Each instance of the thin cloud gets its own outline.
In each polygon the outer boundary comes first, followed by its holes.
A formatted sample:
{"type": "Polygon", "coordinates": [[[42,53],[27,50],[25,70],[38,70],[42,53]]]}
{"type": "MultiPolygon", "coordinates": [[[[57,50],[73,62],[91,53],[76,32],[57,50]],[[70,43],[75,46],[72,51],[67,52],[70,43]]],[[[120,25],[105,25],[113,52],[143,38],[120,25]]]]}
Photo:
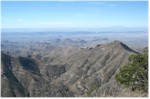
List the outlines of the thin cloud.
{"type": "Polygon", "coordinates": [[[110,2],[97,1],[93,2],[91,1],[89,2],[82,2],[81,5],[86,6],[95,5],[108,6],[114,7],[118,5],[119,4],[117,4],[113,2],[114,3],[110,2]]]}
{"type": "Polygon", "coordinates": [[[17,21],[15,22],[23,23],[21,22],[25,22],[25,20],[21,18],[19,18],[15,20],[17,21]]]}
{"type": "Polygon", "coordinates": [[[89,16],[97,16],[97,14],[95,13],[78,13],[77,16],[81,17],[81,16],[83,17],[86,16],[84,17],[89,16]]]}
{"type": "Polygon", "coordinates": [[[41,21],[43,22],[39,22],[39,24],[44,25],[65,25],[70,24],[68,22],[64,21],[41,21]]]}
{"type": "Polygon", "coordinates": [[[103,2],[82,2],[81,5],[102,5],[106,3],[103,2]]]}
{"type": "Polygon", "coordinates": [[[72,22],[64,21],[43,21],[39,22],[35,25],[38,25],[40,27],[67,27],[73,24],[70,23],[72,22]]]}

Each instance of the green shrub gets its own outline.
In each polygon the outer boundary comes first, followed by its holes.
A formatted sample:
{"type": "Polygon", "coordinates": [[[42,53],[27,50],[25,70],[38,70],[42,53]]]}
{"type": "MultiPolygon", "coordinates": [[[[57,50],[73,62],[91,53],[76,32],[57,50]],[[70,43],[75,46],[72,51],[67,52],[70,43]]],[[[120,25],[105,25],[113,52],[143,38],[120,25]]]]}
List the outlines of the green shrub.
{"type": "Polygon", "coordinates": [[[117,74],[115,78],[117,82],[118,82],[123,85],[127,87],[131,87],[133,91],[134,90],[137,89],[145,91],[148,91],[148,53],[146,52],[142,54],[132,55],[129,57],[129,63],[121,68],[119,73],[117,74]]]}

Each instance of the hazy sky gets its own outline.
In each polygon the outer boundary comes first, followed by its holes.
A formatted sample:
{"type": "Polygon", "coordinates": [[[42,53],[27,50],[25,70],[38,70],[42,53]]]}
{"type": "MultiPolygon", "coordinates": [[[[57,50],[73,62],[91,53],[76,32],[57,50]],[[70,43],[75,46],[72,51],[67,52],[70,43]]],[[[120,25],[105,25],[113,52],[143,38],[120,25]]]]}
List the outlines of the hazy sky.
{"type": "Polygon", "coordinates": [[[146,1],[131,1],[121,2],[117,1],[117,2],[113,1],[109,1],[101,2],[103,1],[87,2],[80,1],[76,2],[67,2],[37,1],[26,1],[19,2],[15,1],[11,2],[8,2],[4,1],[6,2],[1,2],[2,28],[61,28],[87,28],[118,27],[148,27],[148,2],[146,1]]]}

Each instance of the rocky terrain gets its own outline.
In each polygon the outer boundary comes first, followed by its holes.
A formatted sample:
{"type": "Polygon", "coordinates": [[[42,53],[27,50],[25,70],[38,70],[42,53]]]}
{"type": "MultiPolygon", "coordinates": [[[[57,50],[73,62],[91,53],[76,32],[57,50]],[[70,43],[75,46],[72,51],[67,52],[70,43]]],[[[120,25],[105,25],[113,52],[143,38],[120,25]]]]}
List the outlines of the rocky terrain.
{"type": "MultiPolygon", "coordinates": [[[[1,96],[4,97],[80,97],[126,97],[135,96],[137,95],[132,94],[131,90],[129,88],[125,88],[120,85],[115,81],[114,77],[118,72],[121,67],[127,64],[129,55],[134,54],[139,54],[133,50],[123,43],[118,41],[114,41],[109,43],[101,44],[91,47],[82,48],[76,47],[55,47],[47,43],[43,44],[38,43],[38,45],[33,48],[29,47],[30,49],[19,50],[19,46],[18,49],[11,52],[5,51],[1,51],[1,64],[2,68],[1,75],[1,96]]],[[[147,94],[140,93],[137,96],[147,96],[147,94]]],[[[20,48],[26,48],[25,46],[20,48]]]]}

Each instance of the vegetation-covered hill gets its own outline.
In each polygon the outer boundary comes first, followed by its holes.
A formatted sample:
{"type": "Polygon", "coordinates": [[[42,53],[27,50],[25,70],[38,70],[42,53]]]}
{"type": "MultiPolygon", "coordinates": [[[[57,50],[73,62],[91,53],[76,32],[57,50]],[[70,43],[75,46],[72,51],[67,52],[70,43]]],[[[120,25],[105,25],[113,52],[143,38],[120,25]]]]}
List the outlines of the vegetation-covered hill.
{"type": "Polygon", "coordinates": [[[129,87],[133,90],[138,90],[136,89],[141,90],[147,92],[148,90],[148,52],[147,47],[142,54],[131,55],[129,58],[129,63],[120,69],[120,71],[116,76],[116,80],[121,84],[127,86],[125,87],[129,87]]]}

